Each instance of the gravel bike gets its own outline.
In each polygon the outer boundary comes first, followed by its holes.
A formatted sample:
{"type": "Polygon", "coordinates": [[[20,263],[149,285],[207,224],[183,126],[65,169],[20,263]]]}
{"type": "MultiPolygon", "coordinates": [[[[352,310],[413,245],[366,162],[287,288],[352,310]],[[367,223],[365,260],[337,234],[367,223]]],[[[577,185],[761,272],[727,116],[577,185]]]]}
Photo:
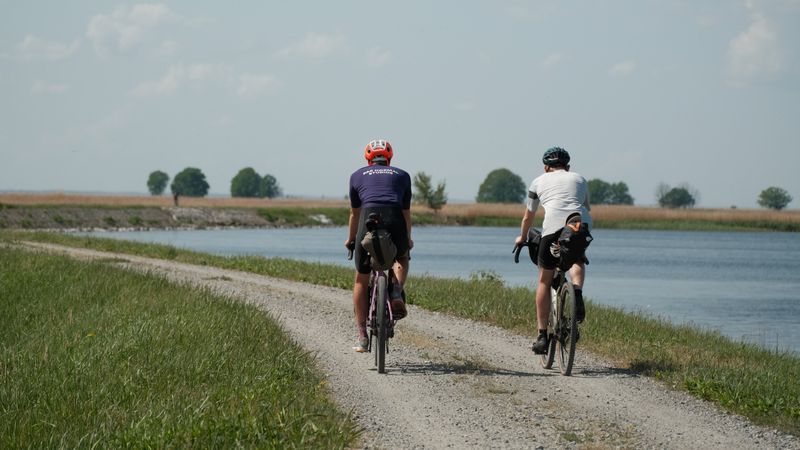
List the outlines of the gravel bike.
{"type": "MultiPolygon", "coordinates": [[[[376,269],[373,265],[368,286],[369,298],[369,309],[366,323],[369,339],[368,351],[372,352],[373,344],[378,348],[375,352],[375,364],[379,373],[385,373],[385,356],[388,352],[388,340],[394,336],[394,326],[396,322],[392,311],[389,294],[393,280],[396,280],[393,269],[383,270],[376,269]]],[[[382,227],[379,215],[372,213],[366,223],[367,230],[371,231],[382,227]]],[[[351,243],[348,249],[348,260],[352,259],[356,243],[351,243]]]]}
{"type": "MultiPolygon", "coordinates": [[[[556,267],[553,281],[551,285],[551,305],[548,323],[548,333],[549,345],[546,354],[540,355],[541,366],[550,370],[557,354],[560,372],[567,376],[571,375],[575,354],[576,344],[580,336],[576,313],[577,308],[574,287],[572,283],[566,276],[569,267],[563,269],[561,259],[556,267]]],[[[538,247],[541,234],[537,229],[531,229],[525,241],[514,248],[514,257],[515,263],[519,263],[519,255],[522,248],[528,246],[532,261],[537,264],[538,247]]]]}

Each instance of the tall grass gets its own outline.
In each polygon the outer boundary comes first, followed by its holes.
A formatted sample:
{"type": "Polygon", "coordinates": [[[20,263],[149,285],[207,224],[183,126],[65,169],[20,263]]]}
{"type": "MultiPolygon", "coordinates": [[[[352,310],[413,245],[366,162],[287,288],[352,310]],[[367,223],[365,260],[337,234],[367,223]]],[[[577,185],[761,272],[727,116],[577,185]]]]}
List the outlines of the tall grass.
{"type": "MultiPolygon", "coordinates": [[[[596,205],[591,208],[596,228],[605,228],[692,230],[753,230],[800,231],[800,209],[778,211],[763,209],[699,209],[678,209],[617,205],[596,205]]],[[[349,205],[346,199],[267,199],[208,197],[199,198],[181,197],[179,205],[187,207],[224,208],[257,208],[261,216],[274,223],[285,225],[320,225],[308,219],[308,210],[315,210],[329,216],[337,226],[346,224],[349,205]]],[[[517,204],[453,203],[446,205],[438,212],[419,204],[412,205],[413,223],[420,225],[440,225],[519,226],[525,206],[517,204]]],[[[129,196],[77,195],[55,192],[43,194],[0,193],[0,208],[27,207],[51,208],[61,206],[70,206],[94,208],[173,207],[172,198],[168,196],[129,196]]]]}
{"type": "MultiPolygon", "coordinates": [[[[0,204],[26,206],[88,206],[131,207],[135,206],[146,207],[170,207],[174,205],[172,197],[168,195],[156,196],[86,195],[66,194],[62,192],[52,192],[39,194],[23,193],[0,193],[0,204]]],[[[180,206],[191,207],[218,207],[251,208],[276,207],[283,208],[308,207],[348,207],[349,203],[343,199],[338,200],[330,199],[311,200],[286,198],[274,199],[244,198],[214,197],[187,197],[181,196],[179,200],[180,206]]]]}
{"type": "MultiPolygon", "coordinates": [[[[582,337],[578,350],[587,349],[613,360],[622,368],[661,379],[669,385],[714,402],[731,411],[745,415],[755,422],[800,435],[800,359],[794,354],[770,351],[750,344],[734,342],[718,333],[700,330],[685,326],[676,326],[657,318],[626,312],[587,301],[587,322],[581,327],[582,337]]],[[[535,326],[535,310],[532,292],[524,288],[512,288],[505,286],[499,273],[475,273],[469,280],[447,279],[411,276],[407,283],[408,302],[421,307],[490,323],[530,336],[535,326]]],[[[289,260],[248,257],[234,257],[228,258],[176,249],[168,246],[43,233],[22,233],[0,232],[0,239],[20,238],[165,258],[196,264],[205,264],[348,289],[352,286],[353,270],[342,267],[289,260]]]]}
{"type": "Polygon", "coordinates": [[[353,423],[327,400],[327,391],[314,369],[313,359],[286,336],[263,312],[242,303],[220,298],[207,291],[172,284],[160,277],[129,272],[100,263],[78,262],[69,258],[32,253],[0,247],[0,448],[96,447],[113,448],[237,448],[344,448],[352,445],[358,434],[353,423]]]}

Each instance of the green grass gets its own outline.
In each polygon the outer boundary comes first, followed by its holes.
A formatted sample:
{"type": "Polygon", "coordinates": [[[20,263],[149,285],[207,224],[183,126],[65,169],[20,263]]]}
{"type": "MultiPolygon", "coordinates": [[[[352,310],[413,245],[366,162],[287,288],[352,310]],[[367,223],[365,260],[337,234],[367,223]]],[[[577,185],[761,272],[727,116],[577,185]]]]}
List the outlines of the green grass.
{"type": "Polygon", "coordinates": [[[350,418],[332,406],[324,384],[314,370],[313,358],[290,340],[266,314],[252,306],[216,296],[207,291],[173,284],[162,278],[114,268],[103,262],[86,263],[59,256],[45,255],[0,247],[0,448],[49,448],[53,447],[216,448],[344,448],[352,446],[359,434],[350,418]]]}
{"type": "Polygon", "coordinates": [[[347,225],[349,218],[349,209],[345,208],[330,208],[321,207],[317,208],[262,208],[257,211],[258,215],[272,224],[286,226],[315,226],[323,224],[318,220],[311,217],[323,215],[329,219],[332,225],[347,225]]]}
{"type": "MultiPolygon", "coordinates": [[[[663,380],[669,386],[683,390],[718,404],[732,412],[741,413],[757,423],[800,435],[800,358],[792,354],[766,350],[754,345],[734,342],[720,334],[672,324],[657,318],[626,312],[587,301],[587,323],[583,325],[580,347],[614,360],[621,368],[663,380]]],[[[524,288],[511,288],[504,285],[501,276],[492,272],[473,274],[470,280],[460,280],[410,276],[407,284],[408,302],[424,308],[491,323],[530,336],[535,326],[535,315],[532,292],[524,288]]],[[[267,259],[256,257],[223,257],[176,249],[168,246],[64,235],[60,234],[0,231],[0,239],[22,238],[146,256],[247,271],[267,275],[348,289],[352,286],[353,270],[343,267],[280,259],[267,259]]]]}

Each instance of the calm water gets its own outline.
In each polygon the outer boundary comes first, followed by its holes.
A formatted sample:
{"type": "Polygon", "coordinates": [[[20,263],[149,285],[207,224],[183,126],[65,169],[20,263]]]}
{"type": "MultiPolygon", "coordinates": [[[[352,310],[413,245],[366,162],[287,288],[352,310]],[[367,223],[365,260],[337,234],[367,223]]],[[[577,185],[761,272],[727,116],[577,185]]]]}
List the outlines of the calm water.
{"type": "MultiPolygon", "coordinates": [[[[789,349],[800,352],[800,233],[744,233],[601,230],[593,231],[595,239],[587,253],[591,262],[587,269],[586,296],[597,302],[664,317],[676,323],[690,322],[701,327],[719,330],[730,337],[756,343],[771,348],[789,349]]],[[[419,227],[414,230],[415,247],[412,253],[412,274],[427,273],[434,276],[467,278],[474,272],[491,271],[500,275],[509,284],[533,287],[535,268],[527,258],[514,265],[511,251],[517,228],[419,227]]],[[[93,233],[100,236],[167,244],[183,248],[224,255],[255,255],[291,258],[352,266],[345,258],[343,243],[347,233],[343,227],[309,229],[218,230],[93,233]]]]}

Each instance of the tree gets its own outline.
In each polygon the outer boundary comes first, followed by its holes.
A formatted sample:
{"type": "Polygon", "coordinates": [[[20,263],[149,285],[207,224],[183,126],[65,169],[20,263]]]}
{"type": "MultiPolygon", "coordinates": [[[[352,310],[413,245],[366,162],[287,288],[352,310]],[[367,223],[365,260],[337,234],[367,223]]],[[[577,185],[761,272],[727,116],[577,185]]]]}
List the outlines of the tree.
{"type": "Polygon", "coordinates": [[[592,179],[588,181],[588,187],[590,202],[595,205],[603,204],[607,204],[610,202],[611,194],[611,188],[609,183],[599,179],[592,179]]]}
{"type": "Polygon", "coordinates": [[[698,195],[689,185],[685,184],[681,186],[672,188],[662,182],[658,187],[656,192],[658,204],[662,207],[671,208],[692,208],[696,203],[698,195]]]}
{"type": "Polygon", "coordinates": [[[171,190],[177,201],[177,196],[202,197],[208,194],[209,186],[204,175],[200,169],[191,167],[187,167],[175,176],[171,185],[171,190]]]}
{"type": "Polygon", "coordinates": [[[494,170],[488,174],[483,183],[480,185],[476,201],[482,203],[520,203],[524,200],[526,192],[526,186],[520,177],[509,170],[504,168],[500,168],[494,170]]]}
{"type": "Polygon", "coordinates": [[[151,194],[155,196],[163,194],[169,180],[168,174],[159,170],[156,170],[149,175],[147,182],[148,189],[151,194]]]}
{"type": "MultiPolygon", "coordinates": [[[[621,181],[616,183],[612,183],[610,186],[611,193],[610,200],[609,204],[628,205],[633,205],[634,201],[633,197],[629,193],[628,187],[626,183],[621,181]]],[[[590,199],[591,202],[591,196],[590,199]]]]}
{"type": "Polygon", "coordinates": [[[609,183],[599,179],[593,179],[588,181],[589,196],[591,204],[614,204],[633,205],[633,199],[629,194],[627,184],[623,182],[609,183]]]}
{"type": "Polygon", "coordinates": [[[413,179],[414,193],[414,198],[419,203],[425,204],[435,211],[441,209],[447,202],[447,196],[445,192],[445,182],[438,183],[435,191],[432,187],[432,180],[430,176],[423,172],[418,172],[413,179]]]}
{"type": "Polygon", "coordinates": [[[251,167],[247,167],[240,170],[231,182],[231,196],[234,197],[250,197],[248,198],[258,197],[260,193],[261,176],[251,167]]]}
{"type": "Polygon", "coordinates": [[[758,204],[763,207],[777,210],[781,210],[787,206],[793,199],[787,191],[778,187],[768,187],[761,192],[758,199],[758,204]]]}
{"type": "Polygon", "coordinates": [[[267,174],[260,180],[259,191],[259,196],[262,198],[273,198],[278,197],[282,195],[282,190],[278,183],[276,178],[271,175],[267,174]]]}

